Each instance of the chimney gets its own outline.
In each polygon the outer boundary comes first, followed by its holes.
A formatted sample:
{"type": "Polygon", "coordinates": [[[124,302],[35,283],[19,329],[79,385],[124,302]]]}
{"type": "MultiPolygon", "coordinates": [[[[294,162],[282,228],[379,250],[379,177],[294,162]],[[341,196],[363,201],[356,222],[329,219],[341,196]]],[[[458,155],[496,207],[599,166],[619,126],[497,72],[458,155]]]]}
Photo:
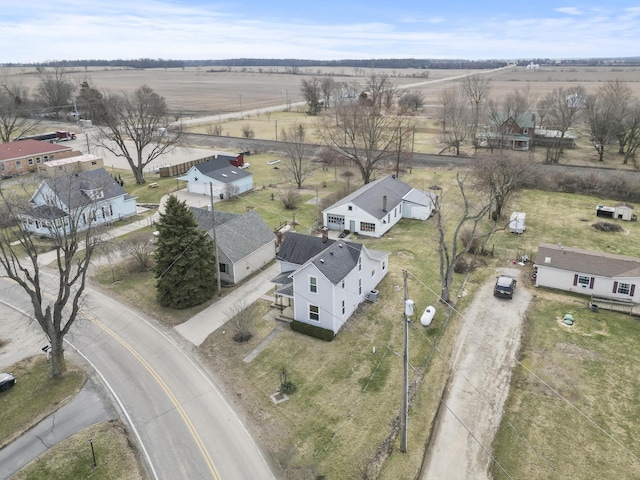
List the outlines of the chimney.
{"type": "Polygon", "coordinates": [[[383,203],[382,208],[383,212],[387,212],[387,197],[385,194],[383,197],[383,203]]]}
{"type": "Polygon", "coordinates": [[[323,226],[321,230],[322,236],[322,243],[326,243],[328,239],[328,228],[325,226],[323,226]]]}

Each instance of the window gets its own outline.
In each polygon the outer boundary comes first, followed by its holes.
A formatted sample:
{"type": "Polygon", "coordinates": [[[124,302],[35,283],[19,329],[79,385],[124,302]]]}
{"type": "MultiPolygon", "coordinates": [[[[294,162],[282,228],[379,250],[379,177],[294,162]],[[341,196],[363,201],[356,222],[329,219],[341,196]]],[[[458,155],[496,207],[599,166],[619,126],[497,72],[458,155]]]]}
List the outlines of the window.
{"type": "Polygon", "coordinates": [[[351,205],[348,206],[348,211],[353,211],[353,206],[351,205]]]}
{"type": "Polygon", "coordinates": [[[41,163],[41,157],[36,157],[36,163],[39,164],[41,163]]]}
{"type": "Polygon", "coordinates": [[[375,224],[371,223],[364,222],[360,222],[360,231],[367,232],[375,232],[375,224]]]}
{"type": "Polygon", "coordinates": [[[327,215],[327,222],[331,224],[344,224],[344,217],[332,215],[327,215]]]}
{"type": "Polygon", "coordinates": [[[361,271],[362,270],[362,266],[361,257],[359,257],[358,262],[358,271],[361,271]]]}
{"type": "Polygon", "coordinates": [[[359,279],[358,282],[358,294],[361,295],[362,293],[362,279],[359,279]]]}
{"type": "Polygon", "coordinates": [[[28,161],[28,165],[32,166],[34,163],[32,158],[30,158],[26,161],[28,161]]]}
{"type": "Polygon", "coordinates": [[[345,300],[343,299],[341,303],[341,307],[342,315],[346,314],[345,313],[345,300]]]}
{"type": "Polygon", "coordinates": [[[630,294],[631,286],[630,284],[620,282],[617,289],[617,293],[625,295],[629,295],[630,294]]]}
{"type": "Polygon", "coordinates": [[[315,305],[309,305],[309,318],[310,320],[319,321],[319,307],[315,305]]]}
{"type": "Polygon", "coordinates": [[[309,291],[312,293],[317,293],[317,278],[312,276],[310,276],[309,279],[309,291]]]}
{"type": "Polygon", "coordinates": [[[17,169],[20,169],[21,167],[21,161],[19,160],[17,160],[15,164],[17,169]]]}
{"type": "Polygon", "coordinates": [[[342,280],[341,284],[341,288],[344,289],[345,287],[345,280],[342,280]]]}
{"type": "Polygon", "coordinates": [[[594,282],[595,278],[590,276],[584,275],[575,274],[574,276],[573,285],[576,286],[581,286],[582,288],[586,288],[593,289],[594,285],[594,282]]]}
{"type": "Polygon", "coordinates": [[[397,216],[397,208],[398,207],[394,208],[394,218],[398,217],[397,216]]]}
{"type": "Polygon", "coordinates": [[[390,223],[390,219],[391,217],[390,212],[387,217],[387,223],[390,223]]]}
{"type": "Polygon", "coordinates": [[[220,273],[227,273],[227,264],[221,263],[219,263],[219,267],[220,273]]]}
{"type": "Polygon", "coordinates": [[[384,271],[386,267],[386,262],[383,261],[382,266],[382,270],[384,271]]]}
{"type": "Polygon", "coordinates": [[[374,277],[375,277],[375,270],[374,268],[371,272],[371,276],[374,277]]]}

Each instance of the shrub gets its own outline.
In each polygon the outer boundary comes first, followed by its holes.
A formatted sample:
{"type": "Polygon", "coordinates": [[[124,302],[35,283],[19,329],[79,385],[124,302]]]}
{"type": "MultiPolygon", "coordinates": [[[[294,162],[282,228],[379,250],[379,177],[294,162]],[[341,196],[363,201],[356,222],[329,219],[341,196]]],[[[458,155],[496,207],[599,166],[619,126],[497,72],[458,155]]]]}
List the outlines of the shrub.
{"type": "Polygon", "coordinates": [[[481,247],[481,240],[477,237],[474,236],[472,231],[468,229],[464,229],[460,234],[460,240],[465,248],[469,247],[468,252],[474,254],[479,252],[481,247]]]}
{"type": "Polygon", "coordinates": [[[280,199],[285,209],[290,210],[295,210],[300,199],[300,194],[295,188],[291,187],[280,193],[280,199]]]}
{"type": "Polygon", "coordinates": [[[279,392],[285,394],[289,395],[294,394],[297,388],[293,382],[287,380],[281,383],[279,392]]]}
{"type": "Polygon", "coordinates": [[[247,125],[242,126],[242,137],[251,139],[255,137],[255,133],[253,129],[250,125],[246,124],[247,125]]]}
{"type": "Polygon", "coordinates": [[[464,273],[470,270],[471,266],[471,262],[465,257],[460,257],[462,258],[459,258],[454,267],[454,272],[457,273],[464,273]]]}
{"type": "Polygon", "coordinates": [[[597,222],[593,224],[592,225],[593,228],[599,231],[608,232],[619,232],[623,230],[623,229],[620,225],[612,223],[606,222],[604,222],[600,221],[602,222],[597,222]]]}
{"type": "Polygon", "coordinates": [[[333,331],[322,328],[314,325],[310,325],[299,321],[293,320],[290,325],[292,330],[316,338],[326,341],[332,341],[335,337],[333,331]]]}

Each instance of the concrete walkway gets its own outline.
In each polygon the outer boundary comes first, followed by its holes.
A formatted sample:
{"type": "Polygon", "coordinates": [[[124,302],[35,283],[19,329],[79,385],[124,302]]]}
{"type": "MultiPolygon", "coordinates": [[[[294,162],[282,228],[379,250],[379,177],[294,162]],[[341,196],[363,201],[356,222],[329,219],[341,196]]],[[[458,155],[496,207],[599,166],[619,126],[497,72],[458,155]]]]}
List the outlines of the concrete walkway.
{"type": "Polygon", "coordinates": [[[249,280],[209,307],[185,322],[173,328],[193,345],[198,346],[212,333],[228,321],[228,312],[234,307],[242,303],[248,305],[254,302],[275,286],[269,281],[280,272],[279,264],[275,263],[255,275],[249,280]]]}

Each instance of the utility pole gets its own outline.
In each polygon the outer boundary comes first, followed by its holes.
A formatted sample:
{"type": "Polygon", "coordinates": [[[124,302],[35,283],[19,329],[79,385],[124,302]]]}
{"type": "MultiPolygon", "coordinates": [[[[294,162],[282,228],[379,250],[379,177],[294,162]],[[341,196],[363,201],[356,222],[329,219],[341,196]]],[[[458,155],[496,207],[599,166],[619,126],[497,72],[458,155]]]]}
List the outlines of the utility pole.
{"type": "Polygon", "coordinates": [[[212,224],[215,260],[216,266],[216,270],[217,286],[218,296],[221,297],[221,289],[220,268],[220,264],[218,254],[218,248],[216,236],[215,215],[214,210],[213,187],[212,182],[209,182],[210,186],[211,214],[212,212],[212,224]]]}
{"type": "Polygon", "coordinates": [[[403,314],[404,332],[404,344],[403,367],[403,391],[402,402],[401,425],[401,430],[400,451],[406,454],[407,450],[408,424],[408,321],[408,317],[413,315],[413,310],[414,302],[408,298],[407,271],[403,269],[404,291],[404,310],[403,314]]]}

